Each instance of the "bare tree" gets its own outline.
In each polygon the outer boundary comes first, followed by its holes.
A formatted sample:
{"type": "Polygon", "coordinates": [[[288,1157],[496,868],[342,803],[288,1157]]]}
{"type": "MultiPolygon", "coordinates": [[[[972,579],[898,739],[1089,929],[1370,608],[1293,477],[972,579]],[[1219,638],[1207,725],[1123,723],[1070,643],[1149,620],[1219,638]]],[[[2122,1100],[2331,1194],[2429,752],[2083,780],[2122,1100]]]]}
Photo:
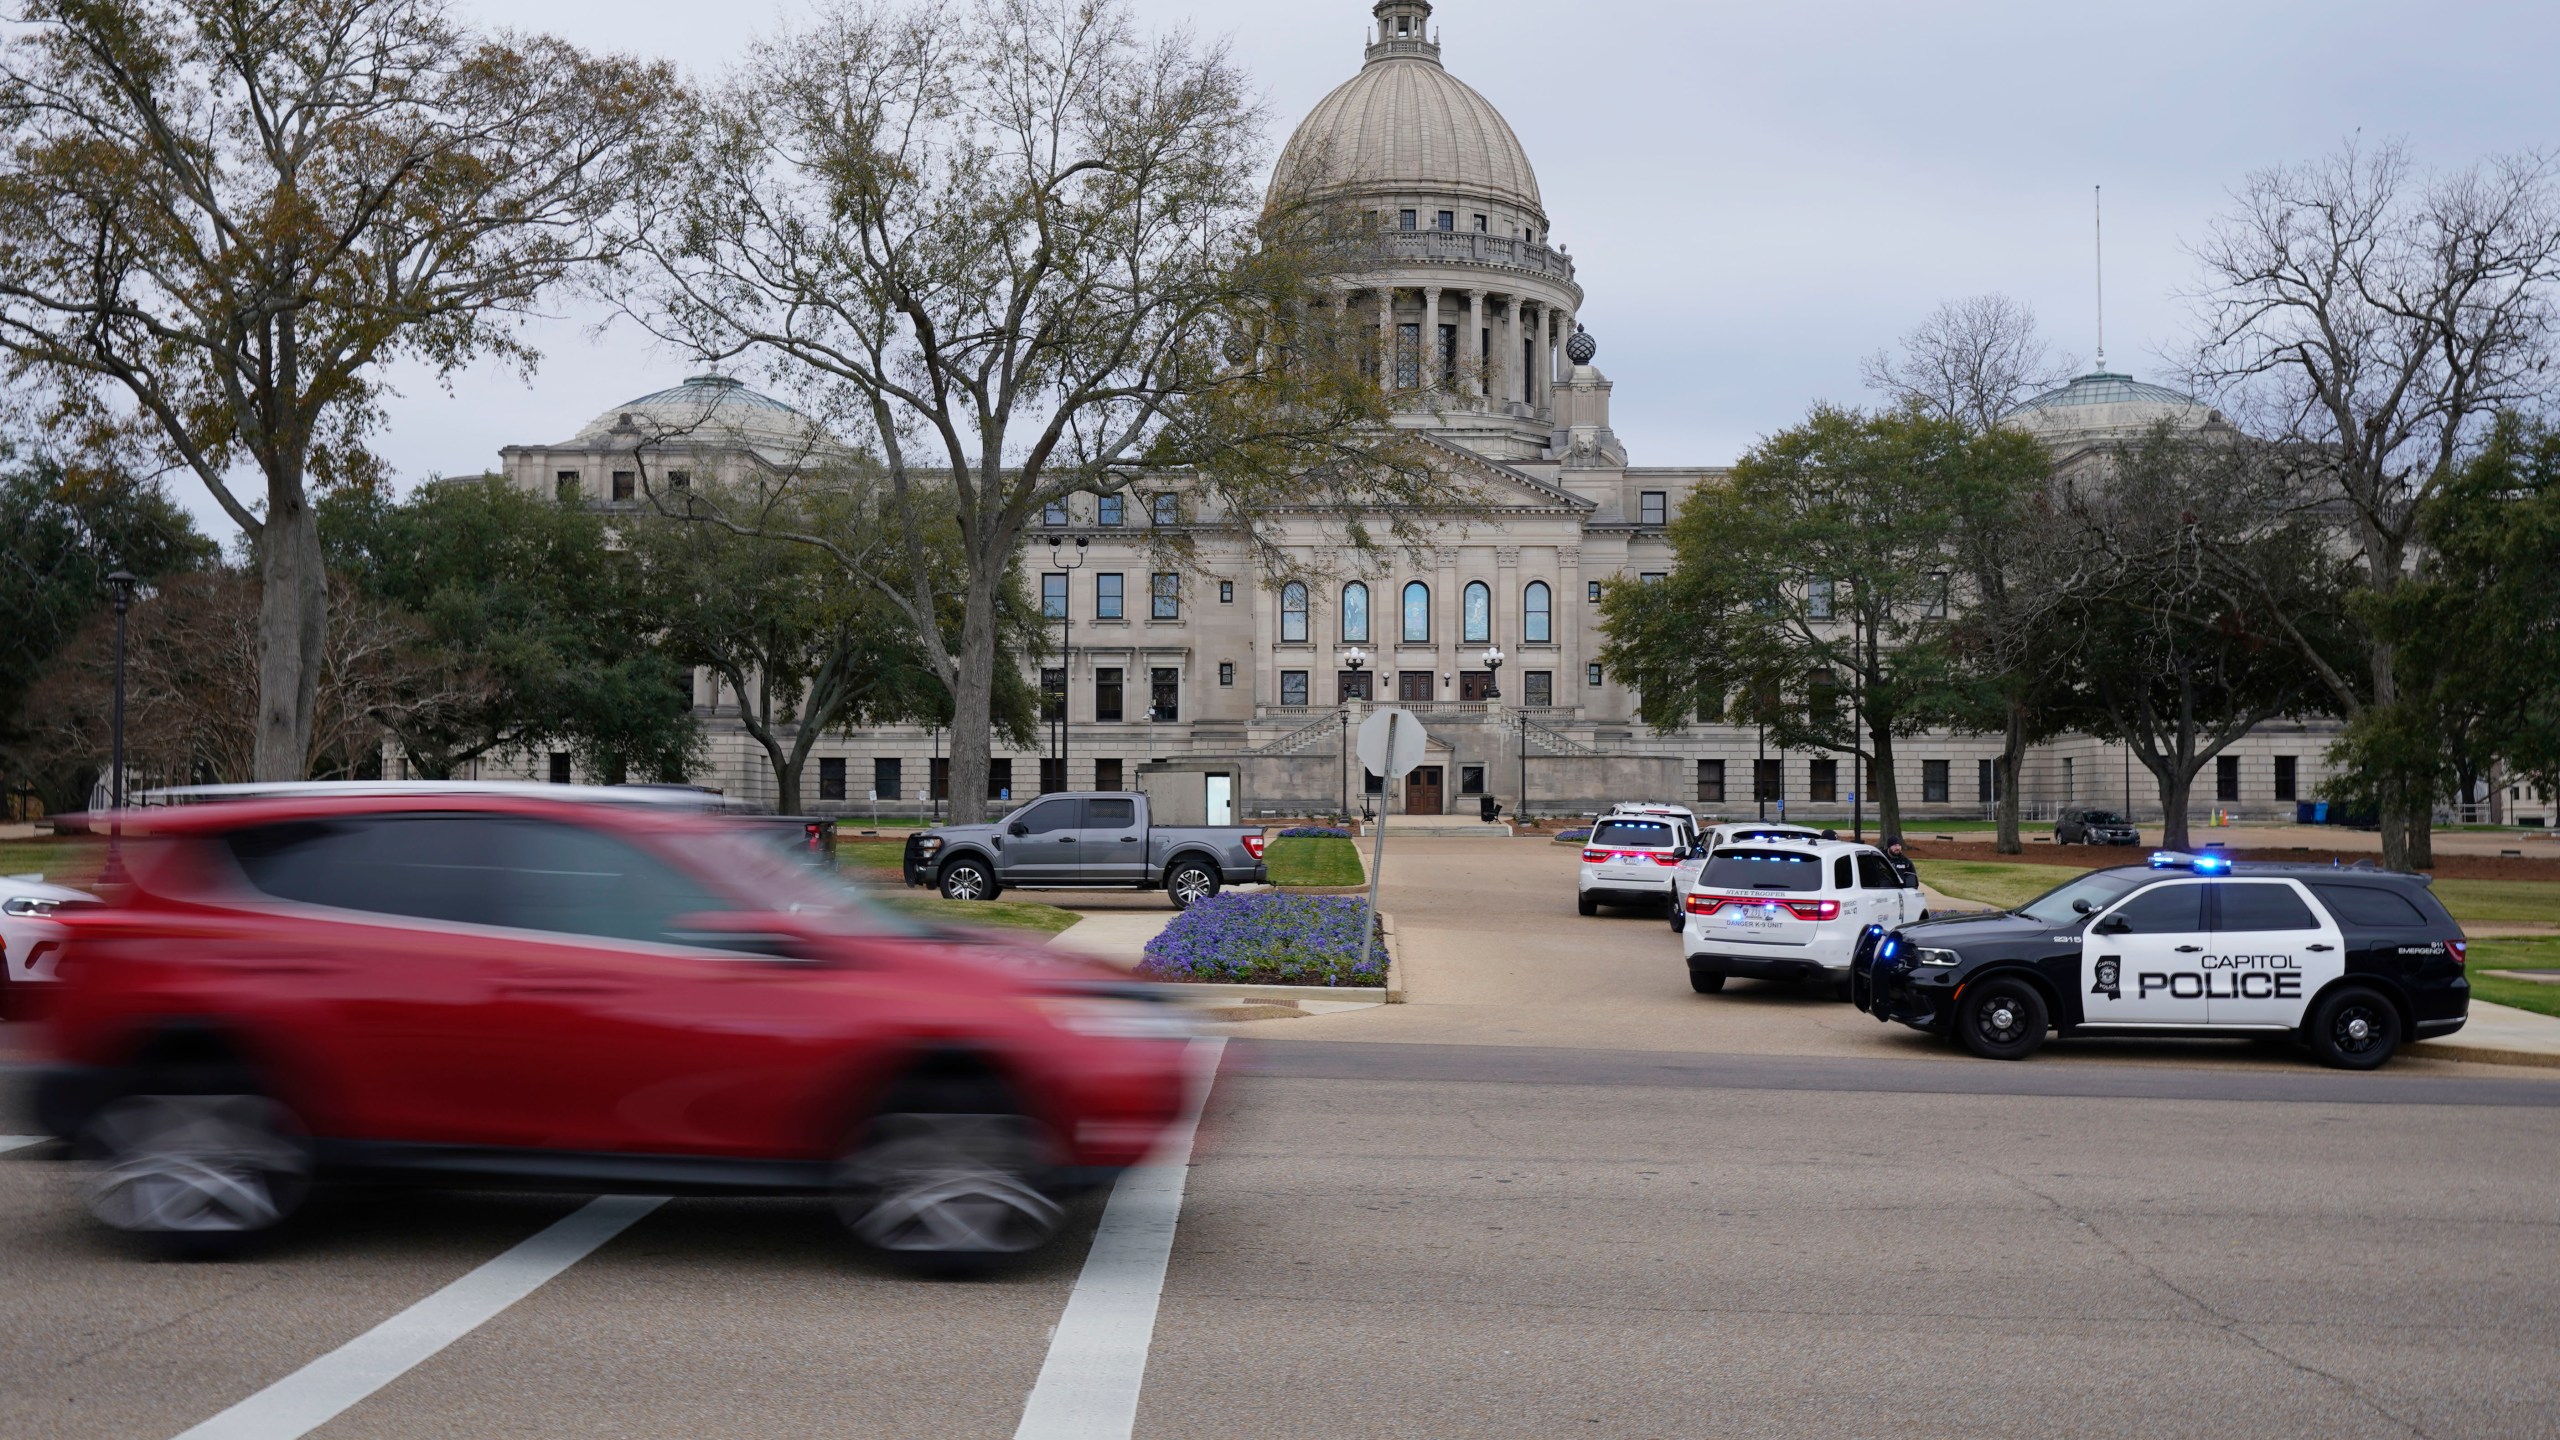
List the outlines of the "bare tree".
{"type": "MultiPolygon", "coordinates": [[[[2350,142],[2325,160],[2253,174],[2198,251],[2206,283],[2194,300],[2202,329],[2194,362],[2201,383],[2231,392],[2229,407],[2263,438],[2290,443],[2302,459],[2303,502],[2329,515],[2358,558],[2361,587],[2386,598],[2413,575],[2421,507],[2483,442],[2497,411],[2533,407],[2551,394],[2560,254],[2560,161],[2543,151],[2493,159],[2442,175],[2419,174],[2399,145],[2350,142]]],[[[2265,611],[2318,674],[2351,724],[2401,699],[2400,648],[2382,629],[2362,628],[2360,665],[2337,665],[2276,608],[2265,611]]],[[[2431,786],[2415,775],[2382,777],[2382,842],[2387,865],[2425,864],[2429,850],[2431,786]]],[[[2244,565],[2225,565],[2224,578],[2237,589],[2263,590],[2244,565]]]]}
{"type": "Polygon", "coordinates": [[[0,64],[0,102],[11,136],[0,170],[0,346],[13,374],[57,408],[139,433],[174,466],[193,472],[253,542],[263,577],[254,775],[297,779],[311,747],[329,606],[311,487],[372,476],[364,439],[379,417],[382,363],[407,358],[445,375],[477,353],[533,361],[509,322],[561,277],[617,251],[621,165],[672,82],[666,68],[590,57],[558,39],[478,36],[451,20],[438,0],[35,0],[0,64]],[[263,480],[263,497],[245,500],[231,486],[243,466],[263,480]]]}
{"type": "Polygon", "coordinates": [[[904,564],[839,556],[845,578],[875,586],[905,611],[951,699],[953,811],[964,821],[983,815],[1002,605],[1026,524],[1069,494],[1125,492],[1150,474],[1181,498],[1152,536],[1175,550],[1206,526],[1279,565],[1262,523],[1280,505],[1300,524],[1332,517],[1344,549],[1408,539],[1464,500],[1453,482],[1405,456],[1356,341],[1333,333],[1335,284],[1361,257],[1325,206],[1291,195],[1267,205],[1259,183],[1264,115],[1227,55],[1180,37],[1140,40],[1119,0],[968,0],[903,9],[847,4],[756,50],[735,80],[686,111],[686,132],[644,189],[659,280],[629,307],[645,324],[715,363],[743,357],[876,455],[904,564]],[[955,581],[926,554],[935,514],[957,525],[962,555],[955,581]],[[949,586],[960,598],[956,643],[937,620],[949,586]]]}
{"type": "Polygon", "coordinates": [[[1923,322],[1901,338],[1898,351],[1881,351],[1862,362],[1862,376],[1868,388],[1984,434],[2021,400],[2061,382],[2071,370],[2069,360],[2055,361],[2039,336],[2032,308],[2003,294],[1992,293],[1941,303],[1923,322]]]}

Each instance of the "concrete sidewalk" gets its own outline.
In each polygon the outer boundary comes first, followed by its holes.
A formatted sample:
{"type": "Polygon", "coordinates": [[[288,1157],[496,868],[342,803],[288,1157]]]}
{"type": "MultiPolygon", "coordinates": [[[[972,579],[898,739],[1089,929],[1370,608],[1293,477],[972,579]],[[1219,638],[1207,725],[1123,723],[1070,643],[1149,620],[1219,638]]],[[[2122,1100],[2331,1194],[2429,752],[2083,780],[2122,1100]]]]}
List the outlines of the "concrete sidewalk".
{"type": "Polygon", "coordinates": [[[2473,998],[2469,1005],[2468,1020],[2463,1029],[2448,1037],[2415,1042],[2410,1053],[2494,1063],[2560,1068],[2560,1019],[2473,998]]]}

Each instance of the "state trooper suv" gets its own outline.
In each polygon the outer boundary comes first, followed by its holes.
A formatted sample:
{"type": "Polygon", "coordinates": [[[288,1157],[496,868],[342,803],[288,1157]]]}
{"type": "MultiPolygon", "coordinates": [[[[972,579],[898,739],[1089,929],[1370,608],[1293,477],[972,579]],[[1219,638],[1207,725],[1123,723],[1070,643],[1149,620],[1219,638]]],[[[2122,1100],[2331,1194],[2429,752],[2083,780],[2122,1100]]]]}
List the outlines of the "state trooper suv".
{"type": "Polygon", "coordinates": [[[1897,928],[1868,926],[1851,961],[1851,1001],[1869,1014],[1953,1039],[1982,1058],[2022,1060],[2042,1046],[2049,1034],[2290,1034],[2328,1065],[2354,1069],[2377,1068],[2405,1040],[2439,1037],[2461,1029],[2467,1017],[2466,940],[2422,876],[2369,869],[2241,862],[2163,852],[2147,864],[2090,871],[2009,912],[1947,916],[1897,928]]]}

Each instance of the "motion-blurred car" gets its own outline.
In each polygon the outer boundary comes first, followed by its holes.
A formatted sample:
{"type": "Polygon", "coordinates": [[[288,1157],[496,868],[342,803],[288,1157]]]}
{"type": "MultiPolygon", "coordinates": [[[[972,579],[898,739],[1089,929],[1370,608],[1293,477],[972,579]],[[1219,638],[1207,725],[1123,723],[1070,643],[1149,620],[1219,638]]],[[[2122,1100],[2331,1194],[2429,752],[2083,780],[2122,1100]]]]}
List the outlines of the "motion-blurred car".
{"type": "Polygon", "coordinates": [[[45,882],[33,875],[0,877],[0,1020],[27,1020],[43,1012],[43,998],[53,990],[63,931],[55,917],[64,906],[95,902],[95,897],[80,890],[45,882]]]}
{"type": "Polygon", "coordinates": [[[2055,838],[2057,844],[2115,845],[2132,846],[2140,844],[2140,832],[2133,822],[2116,812],[2102,809],[2083,809],[2064,813],[2055,823],[2055,838]]]}
{"type": "Polygon", "coordinates": [[[901,921],[731,818],[625,791],[420,786],[332,796],[326,788],[150,812],[128,857],[133,883],[71,913],[36,1101],[43,1124],[96,1162],[89,1207],[107,1225],[209,1248],[272,1229],[329,1176],[577,1189],[831,1194],[857,1238],[884,1251],[978,1261],[1032,1250],[1057,1228],[1062,1194],[1137,1162],[1179,1111],[1188,1025],[1152,991],[1096,966],[990,945],[957,945],[901,921]]]}

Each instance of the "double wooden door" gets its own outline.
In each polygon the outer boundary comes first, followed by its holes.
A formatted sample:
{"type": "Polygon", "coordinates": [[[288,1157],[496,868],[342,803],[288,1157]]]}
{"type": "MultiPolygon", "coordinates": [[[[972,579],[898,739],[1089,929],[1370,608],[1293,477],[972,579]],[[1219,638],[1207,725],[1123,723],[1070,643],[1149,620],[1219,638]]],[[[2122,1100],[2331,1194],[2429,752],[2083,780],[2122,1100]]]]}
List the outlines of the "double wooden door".
{"type": "Polygon", "coordinates": [[[1444,780],[1443,767],[1436,765],[1418,766],[1408,774],[1405,784],[1405,813],[1419,815],[1438,815],[1443,813],[1444,780]]]}

